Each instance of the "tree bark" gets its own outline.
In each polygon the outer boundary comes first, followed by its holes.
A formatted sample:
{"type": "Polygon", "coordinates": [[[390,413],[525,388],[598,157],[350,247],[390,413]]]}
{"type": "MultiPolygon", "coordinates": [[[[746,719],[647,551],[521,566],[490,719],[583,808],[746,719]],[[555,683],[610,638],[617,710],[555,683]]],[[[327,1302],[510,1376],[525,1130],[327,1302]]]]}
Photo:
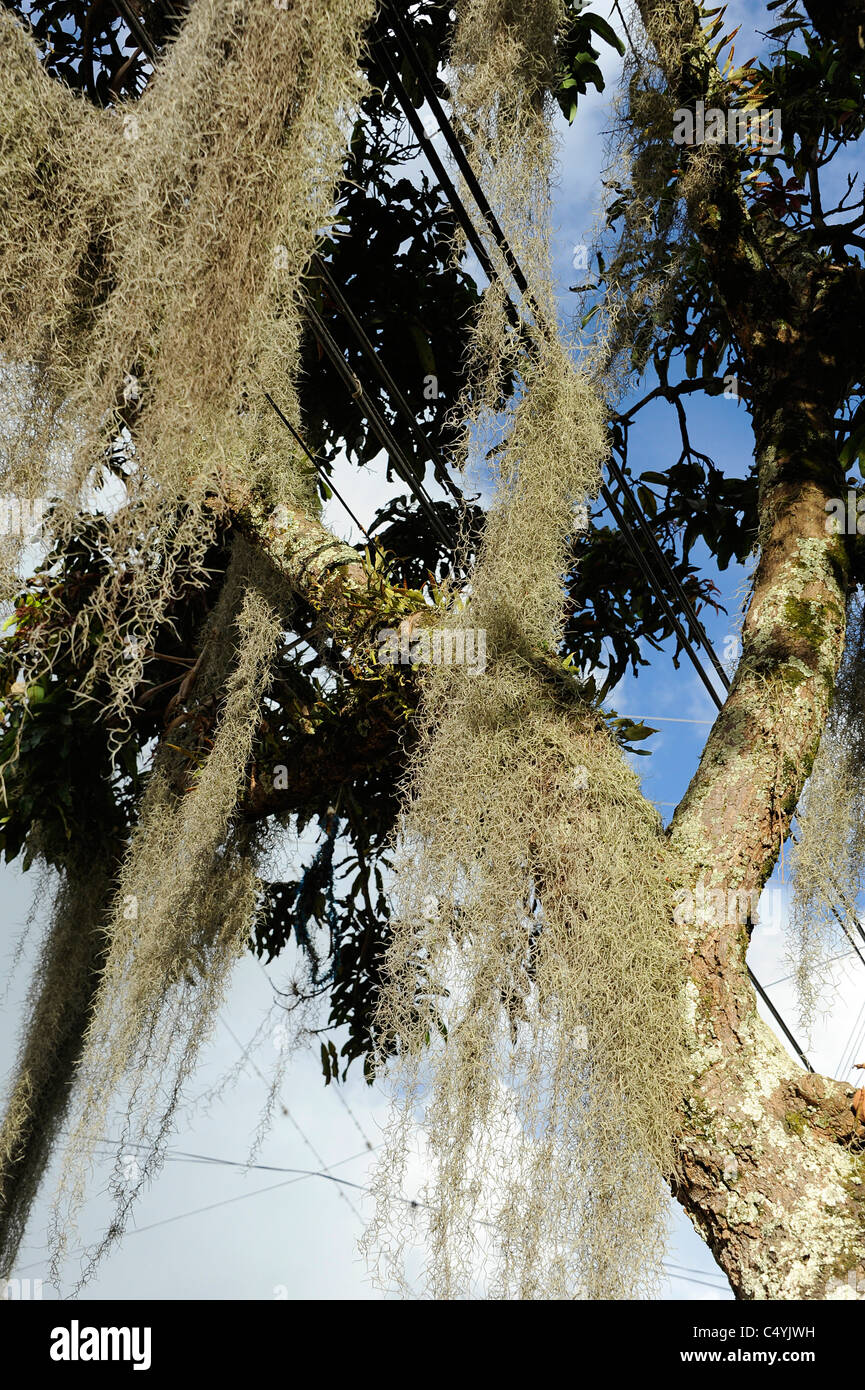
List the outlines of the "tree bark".
{"type": "MultiPolygon", "coordinates": [[[[743,654],[729,696],[710,734],[699,767],[671,823],[670,845],[688,865],[693,884],[724,891],[711,901],[732,905],[761,890],[774,867],[820,742],[843,649],[849,571],[843,541],[827,532],[825,503],[842,492],[832,418],[846,385],[829,332],[841,282],[838,266],[816,265],[806,254],[780,272],[748,213],[738,180],[726,179],[723,155],[718,158],[714,183],[688,211],[748,367],[759,481],[760,557],[743,634],[743,654]]],[[[727,907],[707,913],[681,928],[689,962],[687,997],[691,1082],[685,1103],[674,1192],[742,1299],[865,1298],[865,1128],[854,1115],[851,1086],[807,1073],[793,1061],[759,1015],[745,959],[752,924],[727,907]]],[[[674,96],[719,98],[717,70],[707,54],[693,0],[639,0],[640,11],[674,96]]],[[[859,296],[862,274],[851,266],[849,288],[859,296]]]]}
{"type": "MultiPolygon", "coordinates": [[[[727,909],[685,929],[690,966],[687,998],[692,1077],[684,1114],[674,1191],[730,1280],[737,1297],[748,1299],[865,1297],[865,1129],[854,1116],[851,1086],[809,1074],[793,1062],[759,1015],[745,964],[751,925],[727,909]]],[[[724,904],[755,900],[772,870],[821,737],[843,645],[846,569],[839,561],[840,541],[825,530],[829,482],[791,482],[777,445],[791,421],[770,416],[757,429],[765,535],[743,634],[743,656],[729,696],[710,735],[699,767],[671,824],[670,843],[687,861],[695,883],[722,890],[724,904]]],[[[803,434],[799,457],[835,451],[831,428],[803,434]]]]}

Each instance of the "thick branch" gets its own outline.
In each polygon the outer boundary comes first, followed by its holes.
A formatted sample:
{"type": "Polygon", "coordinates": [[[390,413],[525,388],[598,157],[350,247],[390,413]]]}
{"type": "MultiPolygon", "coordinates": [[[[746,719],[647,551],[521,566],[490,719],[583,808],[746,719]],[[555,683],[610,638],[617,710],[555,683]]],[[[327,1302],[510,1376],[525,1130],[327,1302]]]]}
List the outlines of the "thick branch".
{"type": "MultiPolygon", "coordinates": [[[[694,887],[719,890],[711,910],[682,926],[690,963],[688,993],[692,1077],[680,1141],[676,1193],[743,1299],[864,1297],[865,1131],[852,1112],[852,1087],[805,1074],[792,1062],[758,1014],[745,960],[750,922],[739,904],[752,903],[771,873],[819,744],[843,648],[848,569],[842,540],[827,533],[825,504],[840,488],[833,419],[845,385],[828,330],[838,306],[836,267],[815,272],[805,259],[781,276],[766,255],[731,166],[719,155],[710,194],[688,210],[743,351],[751,380],[758,470],[761,555],[744,629],[742,662],[693,780],[671,826],[671,842],[689,867],[694,887]]],[[[699,12],[691,0],[640,0],[640,11],[659,52],[673,94],[682,102],[716,90],[717,75],[699,32],[699,12]]]]}

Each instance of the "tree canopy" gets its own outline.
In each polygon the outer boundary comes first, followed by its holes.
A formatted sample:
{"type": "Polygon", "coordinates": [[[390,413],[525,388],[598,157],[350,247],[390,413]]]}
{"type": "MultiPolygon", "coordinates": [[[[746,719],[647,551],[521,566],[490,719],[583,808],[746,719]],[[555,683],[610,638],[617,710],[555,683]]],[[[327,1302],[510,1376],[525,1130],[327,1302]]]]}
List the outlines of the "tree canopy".
{"type": "MultiPolygon", "coordinates": [[[[663,1173],[742,1297],[861,1296],[863,1101],[847,1084],[802,1072],[759,1021],[745,960],[752,914],[681,918],[672,901],[702,882],[723,894],[758,896],[800,814],[799,930],[858,931],[861,629],[855,605],[865,563],[858,527],[828,524],[835,500],[862,495],[865,199],[852,158],[865,129],[865,9],[859,0],[769,0],[764,56],[738,63],[724,13],[683,0],[643,0],[606,18],[574,0],[391,4],[254,4],[244,25],[226,1],[4,3],[5,82],[11,94],[0,115],[0,172],[18,193],[0,223],[4,489],[21,492],[30,453],[69,455],[78,493],[42,482],[49,545],[29,576],[9,564],[10,619],[0,646],[0,847],[7,862],[47,865],[62,884],[7,1119],[0,1168],[0,1246],[8,1263],[74,1084],[93,1099],[87,1052],[102,1044],[149,1108],[154,1162],[194,1056],[192,1044],[168,1073],[169,981],[200,1028],[238,950],[299,959],[294,1007],[324,1000],[323,1078],[421,1055],[438,1028],[463,1089],[438,1092],[441,1117],[476,1085],[471,1068],[501,1022],[516,1052],[538,997],[560,998],[556,1035],[536,1033],[565,1110],[520,1112],[519,1125],[558,1135],[581,1105],[594,1138],[578,1161],[598,1178],[586,1211],[564,1196],[577,1169],[555,1158],[567,1220],[585,1233],[581,1291],[609,1297],[629,1291],[602,1257],[610,1233],[651,1218],[655,1196],[605,1222],[612,1186],[648,1162],[647,1194],[663,1173]],[[669,646],[677,664],[702,646],[699,612],[718,605],[717,571],[755,561],[740,660],[689,791],[663,834],[621,754],[644,751],[650,732],[608,706],[617,682],[669,646]],[[543,191],[555,112],[579,132],[584,93],[603,88],[601,52],[624,55],[602,228],[567,306],[583,345],[560,342],[543,191]],[[391,495],[356,548],[330,535],[319,516],[344,460],[360,469],[384,451],[391,495]],[[728,476],[689,427],[689,405],[733,392],[749,413],[755,447],[748,471],[728,476]],[[780,112],[779,138],[676,142],[677,113],[780,112]],[[492,206],[476,211],[465,176],[443,186],[422,134],[440,100],[492,206]],[[491,644],[490,673],[426,669],[418,639],[440,629],[463,642],[478,629],[491,644]],[[486,1005],[449,1032],[433,960],[457,941],[473,962],[450,996],[488,990],[486,1005]],[[641,467],[641,412],[660,400],[671,409],[682,447],[662,470],[641,467]],[[266,850],[288,831],[314,845],[290,880],[269,881],[266,850]],[[647,1117],[623,1155],[610,1095],[643,1089],[647,1117]],[[51,1041],[35,1048],[64,958],[78,974],[51,1041]],[[504,922],[522,877],[531,885],[496,955],[471,956],[490,922],[504,922]],[[682,1058],[626,1078],[599,1057],[658,1058],[681,1027],[682,1058]],[[55,302],[27,236],[66,256],[55,302]],[[566,1100],[576,1038],[587,1027],[598,1045],[566,1100]],[[800,1176],[817,1170],[840,1197],[818,1212],[800,1176]],[[376,661],[380,632],[399,633],[414,661],[376,661]],[[486,502],[465,457],[481,456],[498,489],[486,502]],[[839,747],[848,751],[843,802],[829,792],[839,747]],[[817,834],[828,801],[835,808],[830,851],[817,834]],[[679,971],[674,1017],[660,1002],[679,971]],[[621,845],[602,871],[595,846],[621,845]],[[405,840],[427,846],[417,871],[405,840]],[[297,24],[269,43],[266,24],[297,24]],[[158,202],[166,232],[147,222],[158,202]]],[[[501,1288],[549,1296],[533,1269],[556,1232],[507,1207],[513,1267],[501,1288]]],[[[444,1211],[466,1177],[444,1146],[444,1211]]],[[[439,1292],[460,1288],[460,1259],[446,1254],[439,1292]]],[[[118,1230],[136,1192],[118,1186],[118,1230]]]]}

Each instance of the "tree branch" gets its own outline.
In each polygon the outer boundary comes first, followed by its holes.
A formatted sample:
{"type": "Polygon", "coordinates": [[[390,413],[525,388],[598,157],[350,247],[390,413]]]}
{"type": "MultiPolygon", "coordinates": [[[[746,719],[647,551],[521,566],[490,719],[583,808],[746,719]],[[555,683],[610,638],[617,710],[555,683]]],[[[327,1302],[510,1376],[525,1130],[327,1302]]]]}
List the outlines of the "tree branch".
{"type": "MultiPolygon", "coordinates": [[[[842,539],[827,533],[825,504],[841,484],[833,423],[844,389],[823,313],[837,291],[830,266],[816,279],[808,266],[782,277],[766,253],[732,170],[722,155],[715,161],[710,191],[689,206],[689,215],[743,351],[751,382],[758,470],[761,555],[744,629],[742,661],[697,770],[671,825],[670,841],[694,877],[724,905],[681,926],[689,963],[688,999],[692,1081],[685,1104],[675,1192],[742,1298],[865,1298],[863,1148],[865,1130],[852,1111],[852,1087],[801,1072],[761,1020],[747,975],[746,954],[753,914],[739,912],[740,902],[753,903],[771,873],[820,741],[843,648],[849,567],[842,539]]],[[[719,78],[699,29],[700,14],[692,0],[639,0],[640,10],[674,96],[683,101],[718,93],[719,78]]]]}

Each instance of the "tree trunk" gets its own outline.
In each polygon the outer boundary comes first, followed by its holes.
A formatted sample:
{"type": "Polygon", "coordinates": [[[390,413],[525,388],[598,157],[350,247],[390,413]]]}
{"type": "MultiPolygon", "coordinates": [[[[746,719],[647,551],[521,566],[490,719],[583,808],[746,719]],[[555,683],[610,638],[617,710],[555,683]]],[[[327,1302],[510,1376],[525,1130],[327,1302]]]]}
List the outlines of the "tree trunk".
{"type": "MultiPolygon", "coordinates": [[[[849,570],[844,541],[827,530],[826,502],[843,491],[833,426],[835,410],[848,388],[847,371],[837,355],[850,305],[860,301],[862,278],[859,266],[844,268],[816,259],[806,245],[780,262],[749,213],[735,166],[718,154],[710,188],[702,187],[687,210],[746,365],[758,468],[760,558],[744,628],[742,660],[690,786],[671,823],[670,843],[689,865],[695,886],[724,890],[708,901],[725,904],[682,927],[690,964],[687,994],[692,1080],[685,1106],[674,1191],[742,1299],[865,1298],[865,1128],[853,1114],[852,1087],[810,1074],[793,1062],[759,1015],[745,959],[752,922],[735,910],[740,902],[754,902],[773,869],[820,742],[843,650],[849,570]]],[[[673,95],[684,104],[701,96],[722,106],[729,98],[700,28],[701,15],[692,0],[637,0],[640,13],[673,95]]]]}
{"type": "Polygon", "coordinates": [[[807,395],[801,379],[777,377],[764,391],[764,406],[754,411],[760,489],[761,554],[743,634],[743,655],[732,689],[706,744],[700,766],[672,822],[670,840],[691,866],[694,882],[724,893],[710,900],[726,905],[686,929],[690,966],[688,997],[693,1082],[686,1104],[675,1193],[742,1299],[865,1298],[865,1129],[855,1117],[850,1086],[808,1074],[793,1062],[758,1015],[745,958],[751,927],[734,905],[755,902],[776,861],[825,725],[844,642],[847,565],[843,539],[827,532],[825,503],[838,493],[839,481],[831,406],[807,395]]]}

